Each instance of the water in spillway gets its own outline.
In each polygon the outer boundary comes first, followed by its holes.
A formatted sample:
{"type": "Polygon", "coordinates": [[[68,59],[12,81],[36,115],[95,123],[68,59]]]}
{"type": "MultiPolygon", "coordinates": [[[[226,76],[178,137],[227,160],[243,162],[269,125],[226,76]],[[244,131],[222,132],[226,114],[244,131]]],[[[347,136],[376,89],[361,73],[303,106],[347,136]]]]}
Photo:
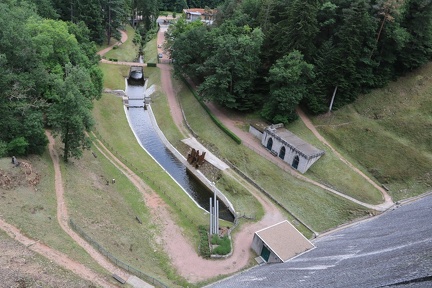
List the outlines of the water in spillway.
{"type": "MultiPolygon", "coordinates": [[[[212,192],[189,172],[180,160],[178,160],[164,144],[160,138],[153,125],[150,118],[149,111],[142,108],[130,108],[127,111],[131,126],[143,146],[148,152],[176,181],[202,208],[209,211],[209,198],[213,196],[212,192]]],[[[128,85],[126,91],[128,97],[136,99],[143,99],[145,90],[144,86],[128,85]]],[[[219,200],[220,213],[219,218],[233,222],[234,218],[232,214],[223,202],[219,200]]],[[[129,106],[143,106],[143,100],[129,100],[129,106]]]]}

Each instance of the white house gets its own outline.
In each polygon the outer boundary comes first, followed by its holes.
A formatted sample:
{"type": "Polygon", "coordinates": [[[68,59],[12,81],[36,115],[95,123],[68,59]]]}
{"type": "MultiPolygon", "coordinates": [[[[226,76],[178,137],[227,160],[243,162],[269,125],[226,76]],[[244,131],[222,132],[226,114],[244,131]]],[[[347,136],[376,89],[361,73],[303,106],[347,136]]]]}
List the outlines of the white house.
{"type": "Polygon", "coordinates": [[[275,124],[265,128],[262,134],[261,143],[274,155],[279,157],[295,169],[304,174],[325,152],[315,147],[301,139],[283,127],[283,124],[275,124]]]}
{"type": "Polygon", "coordinates": [[[190,9],[185,9],[184,8],[183,13],[187,22],[191,22],[199,20],[200,21],[208,25],[211,25],[215,19],[215,16],[217,12],[217,10],[212,9],[196,8],[192,8],[190,9]]]}

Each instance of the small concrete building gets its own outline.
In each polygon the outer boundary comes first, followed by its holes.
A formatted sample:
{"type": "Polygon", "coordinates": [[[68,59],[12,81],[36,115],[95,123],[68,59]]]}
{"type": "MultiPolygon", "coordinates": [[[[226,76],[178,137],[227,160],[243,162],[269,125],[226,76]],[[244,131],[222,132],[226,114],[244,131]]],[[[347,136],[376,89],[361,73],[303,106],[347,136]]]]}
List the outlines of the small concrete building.
{"type": "Polygon", "coordinates": [[[301,139],[283,127],[283,124],[275,124],[265,128],[265,129],[262,135],[261,142],[274,156],[277,156],[286,162],[292,167],[302,173],[305,173],[325,152],[315,147],[301,139]]]}
{"type": "Polygon", "coordinates": [[[293,257],[305,252],[316,247],[289,222],[286,220],[272,226],[265,228],[254,233],[254,236],[251,248],[267,263],[279,263],[287,261],[293,257]]]}

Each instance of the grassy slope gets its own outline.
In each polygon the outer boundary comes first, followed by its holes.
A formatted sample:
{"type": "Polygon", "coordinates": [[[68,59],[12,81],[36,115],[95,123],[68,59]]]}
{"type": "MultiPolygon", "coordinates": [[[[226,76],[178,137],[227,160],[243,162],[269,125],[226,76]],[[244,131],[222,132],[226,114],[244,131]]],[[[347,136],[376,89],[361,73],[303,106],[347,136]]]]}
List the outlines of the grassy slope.
{"type": "Polygon", "coordinates": [[[100,63],[99,66],[102,70],[104,75],[104,87],[109,89],[116,90],[124,90],[125,88],[125,78],[128,77],[129,73],[129,67],[127,66],[116,65],[100,63]]]}
{"type": "MultiPolygon", "coordinates": [[[[85,263],[91,268],[103,274],[108,273],[101,267],[79,246],[62,230],[57,221],[57,202],[54,187],[54,172],[51,159],[47,151],[41,156],[32,156],[27,159],[18,159],[31,163],[33,171],[39,174],[41,180],[36,190],[29,186],[24,184],[17,186],[10,190],[2,188],[0,190],[1,199],[0,204],[0,210],[3,218],[9,223],[19,228],[22,233],[33,239],[38,240],[45,244],[66,254],[73,259],[81,263],[85,263]]],[[[0,169],[12,173],[17,173],[21,170],[12,166],[9,158],[0,158],[0,169]]]]}
{"type": "Polygon", "coordinates": [[[302,219],[316,231],[322,231],[346,222],[358,217],[366,215],[367,211],[359,206],[340,198],[326,192],[320,188],[299,181],[280,169],[275,165],[266,160],[261,157],[257,157],[255,153],[241,145],[237,145],[214,125],[189,91],[180,83],[176,81],[176,89],[178,89],[180,98],[187,118],[189,123],[198,134],[207,147],[221,157],[227,158],[273,195],[277,199],[284,204],[289,210],[302,219]]]}
{"type": "Polygon", "coordinates": [[[144,62],[147,63],[157,63],[157,40],[155,37],[153,40],[149,41],[146,45],[144,49],[144,62]]]}
{"type": "Polygon", "coordinates": [[[5,249],[5,253],[2,252],[1,263],[5,265],[0,270],[0,275],[5,276],[2,280],[2,287],[88,287],[94,287],[92,283],[82,279],[74,273],[61,267],[37,253],[30,250],[25,246],[17,242],[4,232],[0,230],[0,249],[5,249]],[[20,280],[26,283],[19,282],[16,280],[20,280]],[[19,263],[22,259],[24,263],[19,263]],[[21,265],[27,268],[21,267],[21,265]]]}
{"type": "Polygon", "coordinates": [[[105,58],[107,59],[111,58],[116,59],[119,61],[132,62],[137,59],[138,53],[138,48],[134,45],[132,41],[134,37],[134,29],[129,25],[127,26],[126,27],[126,31],[128,35],[128,40],[117,48],[112,50],[105,54],[105,58]]]}
{"type": "Polygon", "coordinates": [[[432,87],[431,82],[432,64],[430,63],[421,69],[383,88],[362,96],[354,103],[334,112],[331,117],[317,117],[313,120],[319,127],[320,131],[332,142],[361,165],[380,182],[388,187],[394,200],[398,200],[420,194],[430,190],[432,185],[432,87]]]}
{"type": "MultiPolygon", "coordinates": [[[[158,165],[141,147],[137,142],[128,124],[123,110],[123,106],[120,99],[112,95],[104,94],[101,100],[95,105],[94,114],[97,124],[95,128],[101,139],[104,139],[109,146],[111,150],[139,175],[143,178],[144,181],[157,191],[170,207],[173,214],[179,225],[185,228],[185,233],[191,240],[195,236],[197,224],[207,224],[207,217],[189,198],[186,194],[158,165]]],[[[135,252],[131,255],[135,255],[140,259],[136,261],[132,258],[128,259],[131,264],[139,265],[148,271],[158,270],[160,268],[155,267],[150,269],[151,266],[156,266],[153,258],[147,256],[153,254],[153,250],[151,246],[140,248],[141,252],[135,252]]],[[[132,213],[116,220],[116,225],[131,229],[136,226],[136,222],[132,213]]],[[[158,257],[162,259],[158,264],[159,267],[169,267],[169,261],[160,253],[158,257]]],[[[128,237],[138,245],[140,239],[139,235],[124,236],[128,237]]],[[[146,225],[151,227],[152,223],[148,222],[148,217],[144,215],[142,218],[146,225]]],[[[123,210],[128,209],[128,205],[132,205],[133,202],[125,202],[123,210]]],[[[168,282],[168,275],[164,275],[158,274],[158,276],[168,282]]],[[[102,241],[106,240],[101,232],[97,237],[102,241]]],[[[111,227],[105,227],[108,234],[111,227]]],[[[120,250],[115,251],[122,255],[120,250]]],[[[122,232],[119,235],[127,235],[122,232]]],[[[146,233],[144,229],[141,233],[146,233]]],[[[118,210],[117,202],[115,204],[118,210]]],[[[168,268],[168,274],[171,272],[168,268]]],[[[114,243],[106,243],[109,245],[114,243]]]]}
{"type": "Polygon", "coordinates": [[[160,234],[159,227],[155,227],[149,220],[150,215],[141,194],[126,177],[116,168],[96,149],[91,147],[97,156],[96,159],[90,152],[86,152],[83,158],[73,163],[63,167],[65,187],[68,192],[67,199],[71,217],[77,225],[95,241],[118,259],[139,270],[171,286],[173,283],[168,279],[168,275],[174,271],[169,264],[169,259],[155,240],[155,236],[160,234]],[[106,180],[116,179],[115,184],[106,185],[106,180]],[[141,220],[142,224],[138,223],[136,216],[141,220]],[[87,177],[82,177],[83,173],[87,177]]]}
{"type": "Polygon", "coordinates": [[[362,177],[339,159],[328,147],[320,142],[304,124],[300,119],[290,124],[285,127],[304,140],[318,148],[325,151],[326,154],[319,159],[305,174],[305,176],[324,184],[354,198],[369,204],[377,204],[382,203],[383,199],[381,193],[362,177]]]}

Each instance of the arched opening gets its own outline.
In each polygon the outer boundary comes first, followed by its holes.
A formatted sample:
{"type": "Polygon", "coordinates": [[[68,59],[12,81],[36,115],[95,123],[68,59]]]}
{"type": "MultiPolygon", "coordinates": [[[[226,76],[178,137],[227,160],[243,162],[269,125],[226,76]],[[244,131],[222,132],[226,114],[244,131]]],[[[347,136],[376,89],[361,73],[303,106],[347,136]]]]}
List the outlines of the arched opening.
{"type": "Polygon", "coordinates": [[[271,151],[272,149],[273,142],[272,138],[269,138],[267,144],[267,149],[271,151]]]}
{"type": "Polygon", "coordinates": [[[296,155],[293,160],[292,165],[293,168],[296,169],[298,168],[299,161],[299,157],[296,155]]]}
{"type": "Polygon", "coordinates": [[[279,153],[279,158],[284,159],[286,151],[286,150],[285,146],[282,146],[279,153]]]}

